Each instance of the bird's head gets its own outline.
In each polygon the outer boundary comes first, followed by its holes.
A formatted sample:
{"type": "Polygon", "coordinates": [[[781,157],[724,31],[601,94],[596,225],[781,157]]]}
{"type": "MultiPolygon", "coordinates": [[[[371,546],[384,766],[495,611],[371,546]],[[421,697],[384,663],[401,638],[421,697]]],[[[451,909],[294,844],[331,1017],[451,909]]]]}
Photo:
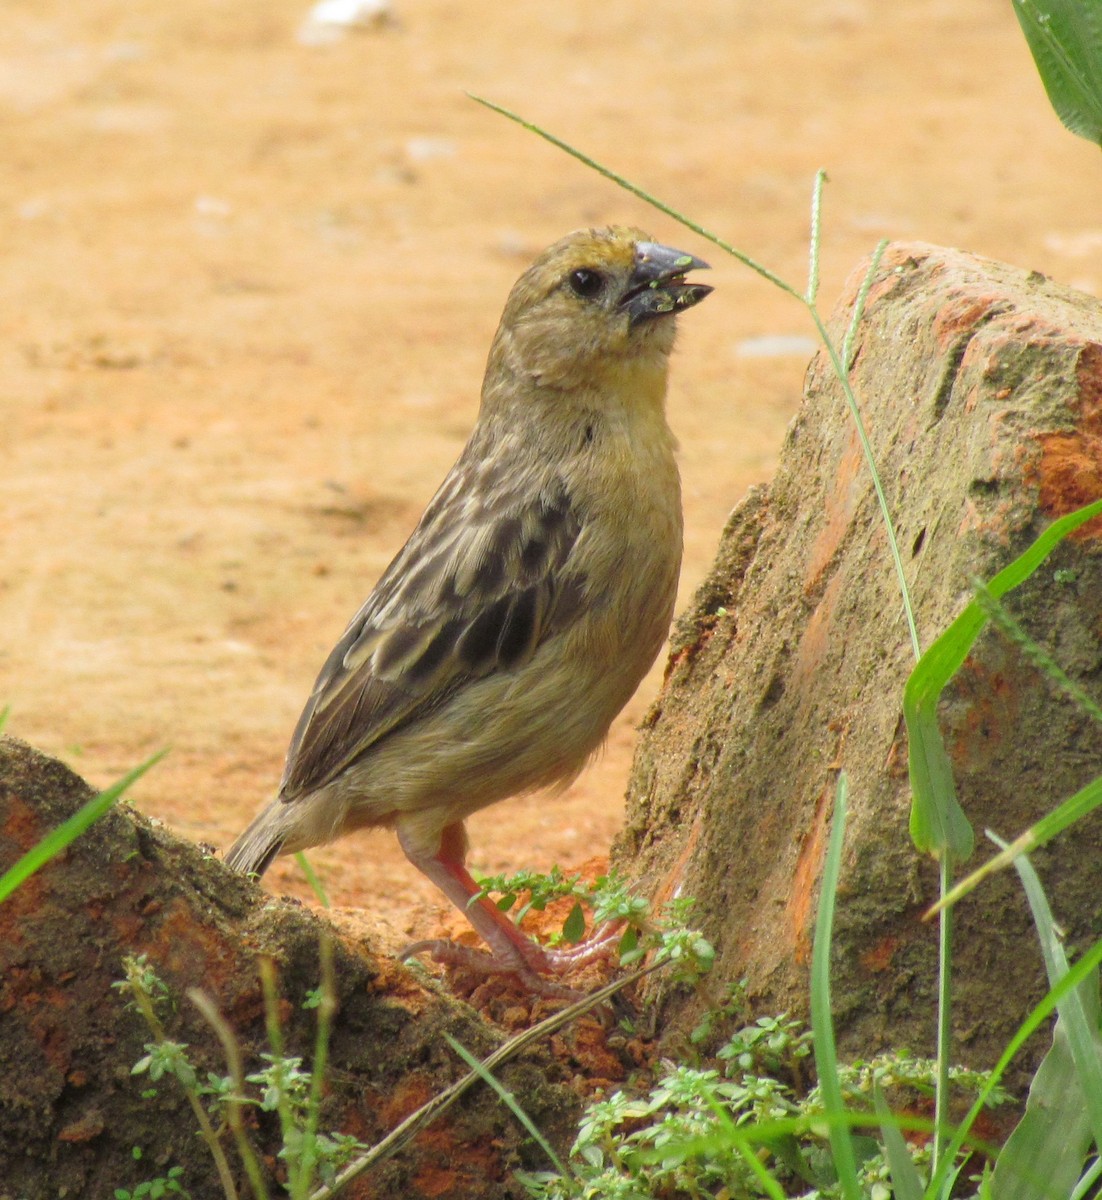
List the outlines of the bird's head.
{"type": "Polygon", "coordinates": [[[510,292],[490,359],[544,386],[571,387],[604,366],[614,369],[630,359],[650,360],[663,371],[674,341],[674,315],[698,303],[713,290],[708,285],[686,281],[686,272],[709,266],[697,257],[656,243],[639,229],[613,227],[576,231],[548,248],[523,274],[510,292]]]}

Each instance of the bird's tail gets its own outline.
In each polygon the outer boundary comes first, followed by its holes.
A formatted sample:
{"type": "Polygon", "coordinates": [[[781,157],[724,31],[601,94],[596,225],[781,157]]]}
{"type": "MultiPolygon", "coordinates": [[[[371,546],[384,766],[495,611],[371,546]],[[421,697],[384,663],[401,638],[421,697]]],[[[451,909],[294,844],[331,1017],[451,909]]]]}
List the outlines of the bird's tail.
{"type": "Polygon", "coordinates": [[[278,809],[273,813],[274,806],[270,806],[259,813],[226,853],[225,860],[230,869],[241,874],[261,876],[281,852],[286,838],[286,831],[272,815],[278,816],[278,809]]]}

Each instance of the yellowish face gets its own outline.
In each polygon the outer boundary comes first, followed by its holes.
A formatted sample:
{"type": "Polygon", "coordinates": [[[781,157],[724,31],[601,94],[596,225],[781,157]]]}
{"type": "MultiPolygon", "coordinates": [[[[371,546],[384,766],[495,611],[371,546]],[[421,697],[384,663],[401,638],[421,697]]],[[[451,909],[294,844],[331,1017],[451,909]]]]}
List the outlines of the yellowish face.
{"type": "Polygon", "coordinates": [[[668,318],[702,300],[712,288],[685,280],[685,272],[707,265],[690,255],[656,244],[639,229],[615,227],[575,232],[547,249],[520,278],[509,296],[498,337],[508,337],[513,365],[541,378],[568,377],[598,356],[605,360],[640,355],[668,355],[674,340],[674,322],[668,318]]]}

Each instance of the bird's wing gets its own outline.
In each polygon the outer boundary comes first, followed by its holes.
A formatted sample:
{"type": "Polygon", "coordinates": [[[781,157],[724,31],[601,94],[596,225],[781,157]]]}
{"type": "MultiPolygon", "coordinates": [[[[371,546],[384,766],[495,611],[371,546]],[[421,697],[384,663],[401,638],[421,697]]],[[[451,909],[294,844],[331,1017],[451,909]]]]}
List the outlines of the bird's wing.
{"type": "Polygon", "coordinates": [[[585,581],[569,570],[568,559],[582,525],[561,482],[546,479],[541,486],[504,487],[483,469],[473,474],[459,470],[459,463],[426,511],[419,525],[346,630],[323,667],[293,736],[279,794],[287,802],[325,785],[387,735],[443,704],[473,680],[526,663],[543,640],[566,627],[581,610],[585,581]]]}

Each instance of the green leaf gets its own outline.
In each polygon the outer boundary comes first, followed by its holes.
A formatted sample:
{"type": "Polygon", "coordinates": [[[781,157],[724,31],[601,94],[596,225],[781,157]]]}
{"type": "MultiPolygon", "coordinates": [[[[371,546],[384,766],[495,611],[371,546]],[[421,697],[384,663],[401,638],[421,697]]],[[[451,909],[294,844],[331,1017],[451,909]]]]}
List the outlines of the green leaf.
{"type": "MultiPolygon", "coordinates": [[[[973,601],[925,652],[908,679],[904,693],[904,716],[908,732],[910,779],[913,797],[910,820],[911,835],[917,849],[940,859],[947,856],[958,863],[970,857],[975,843],[972,828],[957,799],[951,765],[937,723],[937,706],[945,686],[962,665],[988,619],[980,603],[973,601]]],[[[1056,520],[1029,548],[990,581],[986,590],[997,599],[1030,577],[1063,538],[1102,511],[1101,500],[1056,520]]]]}
{"type": "Polygon", "coordinates": [[[563,925],[562,934],[565,941],[571,943],[576,943],[580,942],[585,932],[585,916],[584,911],[580,903],[576,901],[563,925]]]}
{"type": "Polygon", "coordinates": [[[1102,145],[1102,4],[1097,0],[1015,0],[1014,8],[1049,99],[1060,119],[1069,130],[1098,145],[1102,145]]]}
{"type": "Polygon", "coordinates": [[[161,751],[130,772],[110,787],[93,797],[64,822],[53,830],[0,876],[0,904],[33,874],[60,853],[110,810],[132,784],[151,767],[162,758],[167,751],[161,751]]]}

